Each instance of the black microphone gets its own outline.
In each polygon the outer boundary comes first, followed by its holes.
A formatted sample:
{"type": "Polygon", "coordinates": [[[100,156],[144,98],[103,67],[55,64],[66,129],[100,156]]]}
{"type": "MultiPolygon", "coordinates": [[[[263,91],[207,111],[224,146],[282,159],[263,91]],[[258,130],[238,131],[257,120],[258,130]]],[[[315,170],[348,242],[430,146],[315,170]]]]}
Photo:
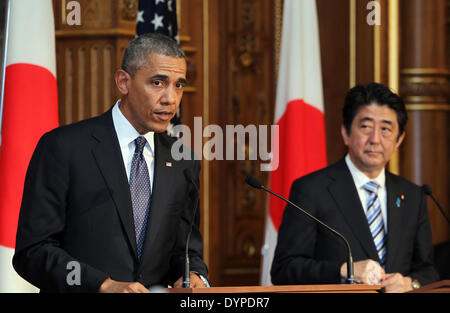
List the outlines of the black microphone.
{"type": "Polygon", "coordinates": [[[199,189],[196,183],[195,178],[193,172],[191,168],[186,168],[184,172],[185,176],[189,182],[191,182],[194,187],[196,191],[196,195],[193,214],[188,235],[187,236],[185,250],[185,269],[183,281],[183,285],[182,283],[183,288],[190,288],[190,271],[189,248],[189,244],[195,218],[199,200],[199,189]]]}
{"type": "Polygon", "coordinates": [[[431,198],[435,203],[439,209],[442,214],[450,225],[449,217],[445,215],[444,210],[443,210],[439,203],[432,194],[432,190],[430,186],[428,184],[424,184],[421,188],[422,188],[423,192],[427,195],[431,197],[431,198]]]}
{"type": "Polygon", "coordinates": [[[341,234],[315,217],[300,207],[289,200],[273,192],[269,189],[263,186],[263,185],[259,180],[249,174],[245,180],[246,183],[255,188],[264,190],[265,191],[283,200],[289,204],[296,208],[309,217],[323,226],[342,239],[345,243],[347,247],[348,251],[347,274],[348,272],[347,284],[354,284],[354,273],[353,260],[350,246],[346,238],[341,234]]]}

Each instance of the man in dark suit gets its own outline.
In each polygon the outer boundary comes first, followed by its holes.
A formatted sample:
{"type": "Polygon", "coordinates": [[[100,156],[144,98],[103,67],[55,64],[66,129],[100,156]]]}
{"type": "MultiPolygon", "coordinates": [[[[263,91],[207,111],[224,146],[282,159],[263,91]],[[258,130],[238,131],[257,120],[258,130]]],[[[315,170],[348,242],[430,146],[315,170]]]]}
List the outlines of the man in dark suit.
{"type": "MultiPolygon", "coordinates": [[[[122,97],[110,110],[100,116],[56,129],[44,135],[37,146],[27,172],[19,221],[15,254],[13,260],[14,267],[21,276],[45,292],[147,292],[150,286],[171,284],[181,288],[184,267],[185,243],[197,198],[198,177],[200,166],[198,161],[190,160],[175,161],[170,152],[175,140],[164,133],[170,120],[178,110],[186,80],[186,64],[184,52],[171,38],[157,34],[147,34],[134,39],[125,50],[121,69],[116,72],[115,80],[122,97]],[[186,171],[191,171],[194,182],[190,181],[186,171]]],[[[191,287],[205,287],[207,270],[202,258],[202,240],[199,230],[199,219],[197,214],[189,248],[191,275],[191,287]]]]}
{"type": "MultiPolygon", "coordinates": [[[[357,86],[348,91],[343,112],[343,123],[341,132],[349,154],[337,163],[299,179],[292,184],[290,195],[291,200],[345,236],[349,242],[353,253],[355,281],[359,283],[381,284],[386,292],[404,292],[439,279],[433,266],[431,234],[425,196],[418,186],[385,170],[385,166],[404,138],[407,116],[402,99],[381,84],[372,83],[366,86],[357,86]]],[[[324,283],[339,283],[347,278],[347,249],[342,240],[288,204],[279,231],[277,245],[271,271],[273,284],[324,283]]]]}

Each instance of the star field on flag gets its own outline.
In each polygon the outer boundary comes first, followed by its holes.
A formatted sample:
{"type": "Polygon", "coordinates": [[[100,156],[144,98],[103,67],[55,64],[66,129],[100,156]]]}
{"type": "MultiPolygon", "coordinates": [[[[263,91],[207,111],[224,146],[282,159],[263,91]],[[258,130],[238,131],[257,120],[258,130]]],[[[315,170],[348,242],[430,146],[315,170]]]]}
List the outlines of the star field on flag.
{"type": "Polygon", "coordinates": [[[138,36],[142,34],[155,32],[164,34],[178,41],[178,31],[176,9],[176,0],[140,0],[137,18],[137,34],[138,36]]]}

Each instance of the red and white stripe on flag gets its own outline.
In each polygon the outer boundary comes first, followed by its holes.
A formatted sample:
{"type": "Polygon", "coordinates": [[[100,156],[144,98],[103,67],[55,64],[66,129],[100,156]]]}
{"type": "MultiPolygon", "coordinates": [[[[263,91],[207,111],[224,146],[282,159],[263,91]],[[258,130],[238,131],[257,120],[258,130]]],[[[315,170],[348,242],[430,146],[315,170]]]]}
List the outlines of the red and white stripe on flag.
{"type": "Polygon", "coordinates": [[[28,164],[38,141],[44,133],[58,126],[58,107],[56,73],[54,20],[52,4],[52,0],[11,0],[10,5],[9,23],[7,41],[4,98],[1,128],[0,171],[0,292],[32,292],[38,290],[24,280],[12,268],[12,257],[14,253],[16,231],[22,196],[25,176],[28,164]]]}
{"type": "MultiPolygon", "coordinates": [[[[273,155],[273,163],[279,166],[271,172],[270,183],[270,188],[285,197],[289,196],[290,187],[294,180],[300,177],[326,166],[326,145],[320,51],[318,19],[315,1],[307,0],[284,0],[282,34],[275,113],[275,122],[279,127],[279,155],[273,155]]],[[[261,285],[271,285],[270,270],[277,240],[277,236],[285,206],[284,202],[276,197],[270,196],[266,219],[265,241],[262,251],[263,257],[261,269],[261,285]]]]}

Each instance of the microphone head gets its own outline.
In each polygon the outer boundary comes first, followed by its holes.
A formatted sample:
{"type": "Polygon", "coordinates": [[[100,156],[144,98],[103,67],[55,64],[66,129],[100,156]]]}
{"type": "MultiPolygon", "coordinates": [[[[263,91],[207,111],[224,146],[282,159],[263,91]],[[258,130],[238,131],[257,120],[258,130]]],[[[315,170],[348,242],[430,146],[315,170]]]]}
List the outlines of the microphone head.
{"type": "Polygon", "coordinates": [[[258,189],[262,189],[263,185],[262,184],[259,180],[254,177],[250,175],[248,175],[245,180],[246,183],[253,187],[258,189]]]}
{"type": "Polygon", "coordinates": [[[425,194],[430,196],[432,195],[432,191],[431,187],[427,184],[425,184],[422,186],[422,190],[423,190],[425,194]]]}

